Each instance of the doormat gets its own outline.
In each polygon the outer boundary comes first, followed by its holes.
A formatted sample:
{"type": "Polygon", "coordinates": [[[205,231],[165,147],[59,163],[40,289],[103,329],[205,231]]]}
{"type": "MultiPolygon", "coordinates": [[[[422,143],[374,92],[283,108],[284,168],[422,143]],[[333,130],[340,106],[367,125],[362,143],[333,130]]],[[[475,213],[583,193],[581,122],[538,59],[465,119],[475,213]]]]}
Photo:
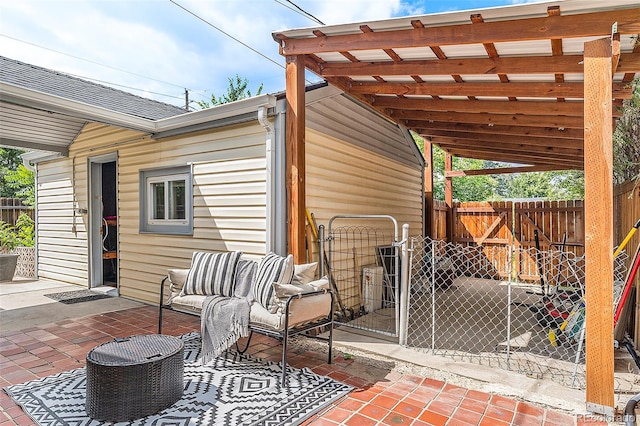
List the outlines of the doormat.
{"type": "Polygon", "coordinates": [[[72,291],[56,293],[46,294],[44,296],[64,304],[73,304],[87,301],[94,300],[102,299],[112,297],[107,294],[96,292],[89,290],[75,290],[77,291],[72,291]]]}
{"type": "MultiPolygon", "coordinates": [[[[201,344],[199,334],[194,332],[179,337],[184,341],[184,393],[180,400],[168,408],[148,417],[128,422],[114,423],[117,425],[271,425],[298,425],[333,402],[350,392],[352,387],[324,376],[317,375],[307,368],[299,369],[287,367],[287,386],[281,387],[281,364],[227,351],[206,365],[202,365],[198,360],[201,344]]],[[[48,426],[59,425],[81,425],[86,426],[115,425],[110,422],[97,421],[87,417],[85,410],[86,386],[86,371],[84,367],[3,389],[38,425],[48,426]]]]}

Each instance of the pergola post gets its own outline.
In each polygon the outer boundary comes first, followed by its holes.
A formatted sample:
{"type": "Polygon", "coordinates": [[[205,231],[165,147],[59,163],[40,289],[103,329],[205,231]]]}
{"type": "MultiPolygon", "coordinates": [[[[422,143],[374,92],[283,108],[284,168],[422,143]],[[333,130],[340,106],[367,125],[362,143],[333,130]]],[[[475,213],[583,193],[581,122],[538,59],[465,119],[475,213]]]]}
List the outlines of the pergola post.
{"type": "Polygon", "coordinates": [[[424,236],[435,237],[434,214],[435,216],[433,197],[433,162],[432,145],[430,141],[424,140],[424,148],[423,157],[425,161],[424,178],[424,182],[425,212],[428,217],[423,217],[424,229],[424,236]]]}
{"type": "Polygon", "coordinates": [[[306,202],[305,179],[305,81],[304,76],[305,68],[303,55],[286,56],[286,133],[285,137],[286,157],[286,172],[288,232],[288,241],[289,253],[293,255],[295,263],[305,263],[305,232],[306,202]]]}
{"type": "Polygon", "coordinates": [[[449,242],[454,242],[453,204],[453,180],[451,176],[446,172],[452,172],[452,155],[449,153],[445,153],[445,161],[444,165],[445,179],[445,186],[444,190],[445,194],[445,202],[447,207],[446,222],[446,231],[448,238],[449,242]]]}
{"type": "Polygon", "coordinates": [[[613,416],[614,412],[614,357],[613,314],[613,183],[612,165],[613,161],[612,138],[612,59],[615,55],[611,38],[605,38],[584,43],[584,161],[585,183],[585,205],[586,329],[586,407],[589,411],[613,416]]]}

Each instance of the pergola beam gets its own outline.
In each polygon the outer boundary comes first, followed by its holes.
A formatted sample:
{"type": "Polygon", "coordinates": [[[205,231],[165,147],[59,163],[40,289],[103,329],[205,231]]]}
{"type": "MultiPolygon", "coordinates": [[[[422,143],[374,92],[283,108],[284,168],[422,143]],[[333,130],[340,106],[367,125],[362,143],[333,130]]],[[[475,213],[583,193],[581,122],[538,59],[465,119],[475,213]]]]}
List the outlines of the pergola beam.
{"type": "Polygon", "coordinates": [[[556,115],[582,117],[584,108],[582,101],[563,102],[533,101],[522,102],[473,100],[450,100],[444,99],[436,100],[432,99],[402,98],[387,96],[378,96],[373,100],[372,105],[378,108],[382,108],[427,111],[449,111],[475,113],[510,114],[524,114],[532,116],[539,115],[556,115]]]}
{"type": "Polygon", "coordinates": [[[526,152],[522,146],[514,144],[507,144],[503,143],[497,144],[490,141],[477,141],[434,138],[431,140],[442,148],[463,149],[472,149],[481,151],[510,154],[521,154],[526,153],[530,158],[547,159],[581,162],[583,159],[582,150],[558,149],[547,147],[526,146],[526,152]]]}
{"type": "Polygon", "coordinates": [[[445,31],[439,26],[356,34],[337,35],[314,38],[305,38],[281,40],[281,50],[284,55],[292,55],[345,51],[386,49],[505,42],[561,38],[605,36],[611,34],[611,22],[618,22],[618,28],[621,33],[640,33],[640,8],[636,8],[559,16],[551,16],[536,18],[529,18],[471,24],[450,25],[445,31]]]}
{"type": "Polygon", "coordinates": [[[570,161],[566,160],[560,160],[554,157],[536,156],[532,156],[524,153],[496,152],[489,149],[479,149],[477,148],[467,149],[449,146],[440,146],[445,151],[459,157],[480,159],[510,163],[540,165],[555,165],[567,170],[581,170],[584,166],[584,162],[574,160],[570,161]]]}
{"type": "Polygon", "coordinates": [[[584,121],[582,117],[574,117],[547,115],[530,116],[511,114],[468,113],[432,111],[416,111],[396,109],[381,109],[389,116],[399,121],[404,121],[403,124],[410,128],[417,128],[428,127],[429,123],[433,121],[455,123],[460,123],[490,125],[505,125],[531,127],[551,127],[559,129],[582,129],[584,126],[584,121]]]}
{"type": "MultiPolygon", "coordinates": [[[[374,95],[386,94],[393,95],[466,96],[520,97],[553,98],[582,98],[584,90],[583,82],[566,82],[562,83],[548,82],[467,82],[459,83],[425,82],[421,83],[409,82],[367,82],[355,81],[348,92],[353,94],[374,95]]],[[[632,88],[626,83],[616,83],[613,87],[613,98],[618,99],[630,99],[632,95],[632,88]]]]}
{"type": "MultiPolygon", "coordinates": [[[[401,62],[390,62],[326,63],[320,65],[320,76],[324,78],[330,77],[343,76],[357,77],[377,75],[388,76],[403,76],[413,73],[417,73],[421,75],[446,75],[457,74],[482,75],[517,74],[582,73],[583,69],[583,55],[564,55],[562,56],[537,56],[515,57],[479,58],[449,59],[415,60],[409,60],[401,62]]],[[[621,54],[618,72],[625,72],[637,69],[640,62],[640,54],[636,53],[621,54]]]]}
{"type": "Polygon", "coordinates": [[[482,175],[509,174],[520,173],[541,172],[559,170],[563,170],[564,167],[560,168],[557,166],[545,166],[540,165],[536,166],[528,166],[506,167],[486,169],[464,170],[455,170],[448,172],[445,171],[445,177],[481,176],[482,175]]]}
{"type": "Polygon", "coordinates": [[[578,140],[582,141],[584,137],[584,133],[583,129],[565,129],[561,130],[557,128],[545,127],[529,127],[496,125],[485,125],[462,123],[430,122],[424,122],[423,127],[416,127],[416,131],[421,134],[429,135],[431,131],[465,132],[479,134],[502,135],[511,135],[517,137],[521,136],[543,138],[578,140]]]}
{"type": "Polygon", "coordinates": [[[518,136],[497,134],[493,135],[486,133],[460,132],[433,130],[426,129],[418,133],[422,136],[438,138],[438,140],[449,139],[457,142],[463,144],[467,141],[475,141],[491,145],[498,143],[505,146],[517,146],[521,149],[530,149],[529,146],[536,148],[547,148],[548,152],[554,152],[552,151],[562,152],[562,149],[578,150],[581,152],[583,148],[583,141],[574,139],[556,139],[526,136],[518,136]]]}

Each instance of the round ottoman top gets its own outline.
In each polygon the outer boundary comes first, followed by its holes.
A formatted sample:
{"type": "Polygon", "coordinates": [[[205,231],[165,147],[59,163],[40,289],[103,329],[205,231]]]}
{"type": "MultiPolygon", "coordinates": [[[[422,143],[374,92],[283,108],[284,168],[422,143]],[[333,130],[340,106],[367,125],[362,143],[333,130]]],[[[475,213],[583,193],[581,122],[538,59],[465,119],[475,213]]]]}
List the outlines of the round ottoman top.
{"type": "Polygon", "coordinates": [[[152,334],[154,335],[140,335],[123,338],[117,338],[112,341],[102,344],[89,351],[86,358],[88,362],[95,364],[106,366],[120,366],[135,365],[169,357],[181,351],[183,347],[183,342],[178,338],[171,336],[152,334]]]}

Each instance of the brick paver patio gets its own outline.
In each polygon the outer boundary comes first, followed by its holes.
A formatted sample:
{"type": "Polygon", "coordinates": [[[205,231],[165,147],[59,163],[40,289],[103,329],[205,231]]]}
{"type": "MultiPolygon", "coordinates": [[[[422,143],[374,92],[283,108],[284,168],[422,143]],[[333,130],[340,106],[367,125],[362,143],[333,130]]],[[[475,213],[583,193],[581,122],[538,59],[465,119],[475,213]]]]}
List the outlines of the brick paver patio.
{"type": "MultiPolygon", "coordinates": [[[[318,374],[326,375],[354,386],[354,391],[307,421],[306,425],[322,426],[327,425],[478,425],[505,426],[607,424],[602,422],[588,421],[564,413],[494,394],[467,389],[429,378],[401,372],[394,368],[394,362],[369,361],[361,357],[351,360],[336,350],[333,365],[326,364],[326,353],[308,350],[308,346],[293,343],[288,354],[289,363],[295,368],[308,367],[318,374]]],[[[57,322],[14,332],[0,333],[0,386],[4,387],[84,366],[86,353],[98,344],[109,341],[116,337],[155,333],[157,329],[157,308],[147,306],[57,322]]],[[[165,334],[176,335],[199,330],[199,318],[173,312],[166,312],[163,330],[165,334]]],[[[34,423],[4,392],[0,392],[0,425],[29,425],[34,423]]],[[[278,341],[256,334],[249,351],[250,355],[279,362],[281,355],[281,348],[278,341]]]]}

